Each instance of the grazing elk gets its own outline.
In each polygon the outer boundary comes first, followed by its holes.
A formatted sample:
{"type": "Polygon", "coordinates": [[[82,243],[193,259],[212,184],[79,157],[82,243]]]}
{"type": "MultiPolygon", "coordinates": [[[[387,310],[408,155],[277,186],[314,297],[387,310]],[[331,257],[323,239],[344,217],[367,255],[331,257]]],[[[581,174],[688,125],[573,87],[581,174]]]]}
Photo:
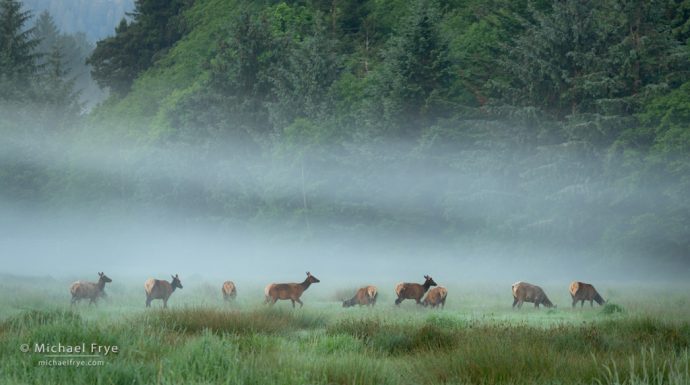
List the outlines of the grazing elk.
{"type": "Polygon", "coordinates": [[[351,307],[355,305],[361,305],[374,306],[376,302],[378,294],[376,286],[369,286],[360,288],[355,294],[353,298],[343,301],[342,307],[351,307]]]}
{"type": "Polygon", "coordinates": [[[434,308],[440,305],[444,308],[447,295],[447,288],[440,286],[430,289],[422,302],[424,307],[430,306],[434,308]]]}
{"type": "Polygon", "coordinates": [[[604,305],[606,302],[599,294],[595,288],[591,284],[575,281],[570,284],[569,290],[573,301],[571,306],[574,308],[577,302],[581,300],[581,307],[583,307],[585,301],[589,301],[592,308],[594,300],[600,305],[604,305]]]}
{"type": "Polygon", "coordinates": [[[298,302],[302,308],[303,304],[300,298],[304,291],[308,289],[311,284],[320,282],[321,281],[314,276],[309,272],[306,272],[307,278],[301,283],[279,283],[269,284],[265,289],[265,294],[266,296],[265,303],[269,303],[273,305],[279,300],[291,300],[293,308],[295,307],[295,302],[298,302]]]}
{"type": "Polygon", "coordinates": [[[537,309],[541,303],[546,307],[555,307],[546,295],[541,287],[524,282],[517,282],[512,285],[512,291],[514,299],[513,308],[517,305],[520,309],[524,301],[534,303],[537,309]]]}
{"type": "Polygon", "coordinates": [[[398,298],[396,299],[395,304],[398,305],[405,299],[414,299],[417,304],[421,305],[420,301],[424,295],[429,289],[432,286],[437,286],[436,282],[433,281],[432,277],[425,275],[425,281],[423,284],[411,283],[400,283],[396,285],[395,291],[398,298]]]}
{"type": "Polygon", "coordinates": [[[176,288],[182,289],[183,287],[177,274],[172,277],[172,282],[150,278],[145,282],[146,302],[146,307],[150,307],[151,301],[155,299],[163,299],[163,308],[167,308],[167,301],[176,288]]]}
{"type": "Polygon", "coordinates": [[[231,281],[225,281],[223,284],[222,288],[222,292],[224,300],[227,301],[234,300],[236,297],[237,293],[235,284],[231,281]]]}
{"type": "Polygon", "coordinates": [[[70,292],[72,296],[71,301],[71,305],[73,305],[82,299],[88,298],[90,300],[89,304],[97,304],[98,297],[106,297],[104,290],[105,284],[113,281],[102,272],[98,272],[99,278],[97,283],[82,281],[77,281],[72,284],[70,288],[70,292]]]}

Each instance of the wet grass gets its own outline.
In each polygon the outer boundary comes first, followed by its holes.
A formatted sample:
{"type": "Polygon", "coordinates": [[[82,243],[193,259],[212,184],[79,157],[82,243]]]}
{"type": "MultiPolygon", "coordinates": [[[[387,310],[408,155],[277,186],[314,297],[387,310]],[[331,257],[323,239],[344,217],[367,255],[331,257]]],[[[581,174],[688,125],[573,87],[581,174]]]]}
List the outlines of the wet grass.
{"type": "MultiPolygon", "coordinates": [[[[19,308],[0,302],[0,309],[10,309],[0,315],[0,384],[421,384],[689,384],[690,310],[674,307],[680,302],[685,303],[685,293],[673,293],[665,297],[666,304],[643,305],[624,297],[603,307],[547,310],[525,309],[513,311],[508,304],[492,304],[480,297],[475,304],[452,304],[445,310],[421,309],[410,303],[398,308],[384,302],[373,309],[364,308],[344,309],[335,300],[311,298],[305,308],[294,310],[288,306],[265,307],[248,301],[228,306],[220,300],[191,301],[166,309],[144,309],[138,296],[126,297],[94,307],[84,306],[73,308],[49,301],[32,303],[30,308],[19,308]],[[19,352],[22,343],[70,344],[93,343],[120,346],[119,354],[99,357],[105,363],[98,367],[47,367],[38,365],[44,354],[19,352]]],[[[20,302],[21,293],[0,290],[0,295],[14,295],[13,303],[20,302]]]]}

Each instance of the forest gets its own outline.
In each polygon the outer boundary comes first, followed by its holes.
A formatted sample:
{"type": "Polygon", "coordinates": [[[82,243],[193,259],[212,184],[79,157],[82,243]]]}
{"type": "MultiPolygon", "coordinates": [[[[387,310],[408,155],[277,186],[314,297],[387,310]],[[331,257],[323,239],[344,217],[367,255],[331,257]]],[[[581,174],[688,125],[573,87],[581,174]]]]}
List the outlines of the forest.
{"type": "Polygon", "coordinates": [[[400,238],[400,248],[450,245],[449,255],[483,250],[488,243],[500,255],[537,249],[549,251],[532,257],[535,265],[549,264],[549,252],[576,256],[590,262],[595,270],[642,264],[654,266],[640,275],[658,272],[686,275],[690,270],[690,7],[689,0],[358,0],[354,1],[138,0],[112,33],[91,47],[83,36],[60,33],[48,13],[33,14],[18,0],[0,1],[0,210],[29,207],[59,216],[66,208],[85,210],[93,219],[120,215],[145,215],[162,221],[203,222],[249,229],[265,228],[305,242],[330,236],[400,238]],[[92,80],[109,96],[95,103],[84,97],[92,80]]]}

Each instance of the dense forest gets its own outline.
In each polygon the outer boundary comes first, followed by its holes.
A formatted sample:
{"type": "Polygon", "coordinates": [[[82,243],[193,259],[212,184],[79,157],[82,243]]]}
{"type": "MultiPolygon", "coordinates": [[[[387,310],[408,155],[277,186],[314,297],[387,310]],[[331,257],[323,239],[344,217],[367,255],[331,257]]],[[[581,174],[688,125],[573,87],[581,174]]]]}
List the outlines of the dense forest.
{"type": "Polygon", "coordinates": [[[133,11],[85,57],[84,51],[56,41],[46,16],[34,17],[17,0],[0,0],[0,200],[58,212],[68,206],[87,210],[94,215],[134,212],[166,218],[174,211],[178,220],[261,226],[271,224],[307,240],[329,234],[374,234],[460,246],[464,251],[492,242],[504,253],[535,247],[578,255],[603,268],[651,261],[660,269],[688,273],[690,261],[690,0],[396,0],[320,1],[136,0],[133,11]],[[86,64],[109,98],[87,114],[80,106],[78,77],[72,69],[86,64]]]}

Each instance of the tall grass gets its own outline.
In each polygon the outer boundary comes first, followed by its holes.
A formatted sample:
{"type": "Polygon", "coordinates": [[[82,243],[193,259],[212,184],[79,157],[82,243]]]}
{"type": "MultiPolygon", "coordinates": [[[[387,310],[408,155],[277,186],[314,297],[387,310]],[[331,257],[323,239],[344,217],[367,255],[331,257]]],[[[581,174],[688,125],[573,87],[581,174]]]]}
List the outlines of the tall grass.
{"type": "MultiPolygon", "coordinates": [[[[243,303],[226,306],[220,298],[192,305],[193,301],[182,297],[169,309],[144,309],[140,293],[134,293],[131,299],[124,297],[93,307],[84,306],[72,308],[51,303],[38,304],[27,309],[15,309],[0,319],[0,384],[381,384],[673,384],[690,384],[688,372],[688,351],[690,347],[690,316],[674,308],[668,314],[625,302],[624,312],[611,312],[604,308],[512,311],[509,303],[502,308],[451,305],[445,310],[428,310],[413,305],[397,307],[381,304],[372,309],[343,309],[338,302],[310,300],[303,310],[278,305],[273,308],[243,303]],[[43,355],[19,352],[21,343],[95,343],[120,346],[121,353],[103,358],[106,365],[99,367],[42,367],[37,364],[43,355]]],[[[21,293],[14,293],[16,303],[21,303],[21,293]]]]}

